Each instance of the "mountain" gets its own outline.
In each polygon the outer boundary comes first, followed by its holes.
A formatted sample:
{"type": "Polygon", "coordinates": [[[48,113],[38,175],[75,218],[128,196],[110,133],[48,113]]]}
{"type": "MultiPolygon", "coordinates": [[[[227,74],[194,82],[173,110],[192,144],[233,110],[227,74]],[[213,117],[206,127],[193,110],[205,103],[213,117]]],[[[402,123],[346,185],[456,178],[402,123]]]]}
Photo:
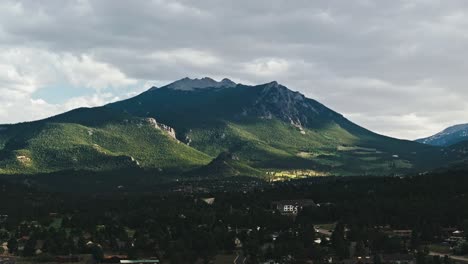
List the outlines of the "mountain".
{"type": "Polygon", "coordinates": [[[226,78],[219,82],[209,78],[195,79],[185,78],[160,88],[154,87],[135,97],[122,101],[95,108],[82,108],[36,122],[0,126],[0,173],[26,173],[48,172],[72,169],[101,171],[135,167],[173,175],[180,174],[192,176],[227,175],[248,175],[272,178],[335,175],[377,175],[398,174],[429,169],[446,165],[452,159],[452,154],[440,148],[379,135],[354,124],[343,116],[318,102],[275,82],[252,86],[234,83],[226,78]]]}
{"type": "MultiPolygon", "coordinates": [[[[402,173],[412,170],[424,169],[444,164],[446,160],[436,148],[409,141],[399,140],[379,135],[365,129],[351,122],[341,115],[314,100],[310,99],[275,82],[252,86],[238,84],[234,86],[229,80],[230,85],[226,86],[216,83],[188,91],[174,88],[174,84],[159,88],[152,89],[134,98],[108,105],[109,108],[135,116],[156,118],[175,129],[178,139],[200,151],[214,157],[224,152],[232,153],[250,167],[262,170],[270,175],[324,175],[337,174],[341,175],[402,173]]],[[[183,79],[184,85],[191,80],[183,79]]],[[[194,83],[199,83],[195,78],[194,83]]]]}
{"type": "Polygon", "coordinates": [[[468,124],[462,124],[458,125],[452,126],[434,135],[429,137],[416,140],[418,142],[435,146],[448,146],[456,144],[460,142],[468,140],[468,124]]]}

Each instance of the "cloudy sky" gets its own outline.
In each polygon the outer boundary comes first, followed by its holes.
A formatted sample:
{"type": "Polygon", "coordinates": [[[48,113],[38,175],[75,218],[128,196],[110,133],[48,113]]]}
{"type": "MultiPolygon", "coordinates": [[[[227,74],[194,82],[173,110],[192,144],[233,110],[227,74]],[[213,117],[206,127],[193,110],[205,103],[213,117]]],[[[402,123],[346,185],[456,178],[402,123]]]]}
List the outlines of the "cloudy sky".
{"type": "Polygon", "coordinates": [[[235,81],[248,84],[268,82],[274,80],[321,102],[359,124],[377,132],[396,137],[411,139],[430,135],[452,124],[468,123],[468,0],[357,0],[353,1],[333,0],[314,1],[256,0],[201,0],[193,1],[171,0],[134,0],[130,1],[104,0],[71,0],[17,1],[1,0],[0,5],[0,124],[34,120],[81,106],[95,106],[132,96],[154,85],[159,86],[180,78],[209,76],[216,79],[227,77],[235,81]]]}

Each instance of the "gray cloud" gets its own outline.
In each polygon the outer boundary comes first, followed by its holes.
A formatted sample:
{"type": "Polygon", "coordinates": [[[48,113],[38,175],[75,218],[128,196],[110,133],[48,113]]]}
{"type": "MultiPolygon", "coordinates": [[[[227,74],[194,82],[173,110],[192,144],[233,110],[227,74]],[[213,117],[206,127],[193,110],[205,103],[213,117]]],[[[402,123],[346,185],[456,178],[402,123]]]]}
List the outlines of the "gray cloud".
{"type": "MultiPolygon", "coordinates": [[[[41,1],[1,1],[0,6],[0,49],[0,67],[10,67],[18,76],[0,72],[0,91],[21,92],[31,101],[33,92],[58,81],[79,87],[84,86],[95,89],[100,102],[126,96],[129,92],[112,89],[113,96],[109,96],[106,89],[114,81],[114,88],[139,83],[161,83],[187,76],[229,77],[237,81],[255,83],[275,80],[318,100],[364,126],[381,133],[402,138],[415,138],[432,134],[451,124],[468,122],[468,91],[465,87],[468,66],[466,62],[468,41],[468,2],[460,0],[447,1],[437,0],[355,1],[325,0],[320,1],[244,0],[229,1],[209,0],[196,1],[142,0],[131,1],[99,0],[41,1]],[[21,59],[32,63],[27,69],[22,63],[12,64],[5,54],[13,49],[19,52],[21,59]],[[44,71],[40,65],[54,61],[55,70],[44,71]],[[73,64],[73,72],[62,68],[73,64]],[[31,50],[45,55],[31,55],[31,50]],[[34,69],[42,70],[35,74],[34,69]]],[[[60,105],[51,106],[44,102],[29,105],[38,111],[29,117],[8,112],[7,108],[0,106],[0,124],[6,113],[14,118],[9,121],[31,120],[44,108],[43,115],[67,109],[60,105]]],[[[62,105],[76,105],[72,98],[62,105]]],[[[75,102],[83,102],[81,96],[75,102]]]]}

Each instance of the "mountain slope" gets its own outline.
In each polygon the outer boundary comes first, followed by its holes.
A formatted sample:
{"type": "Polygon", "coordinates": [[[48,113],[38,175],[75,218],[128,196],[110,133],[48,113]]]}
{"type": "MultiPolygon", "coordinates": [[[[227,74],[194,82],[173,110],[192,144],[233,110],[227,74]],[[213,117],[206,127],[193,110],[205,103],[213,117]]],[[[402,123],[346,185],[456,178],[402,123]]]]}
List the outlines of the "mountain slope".
{"type": "Polygon", "coordinates": [[[239,161],[238,157],[226,152],[224,152],[214,159],[207,165],[193,170],[186,173],[185,176],[203,178],[217,176],[215,177],[226,176],[257,176],[262,177],[266,174],[261,171],[253,168],[240,161],[239,161]]]}
{"type": "Polygon", "coordinates": [[[438,146],[448,146],[456,144],[460,142],[468,140],[468,124],[459,124],[461,125],[456,125],[448,128],[430,137],[420,139],[416,140],[418,142],[431,145],[438,146]]]}

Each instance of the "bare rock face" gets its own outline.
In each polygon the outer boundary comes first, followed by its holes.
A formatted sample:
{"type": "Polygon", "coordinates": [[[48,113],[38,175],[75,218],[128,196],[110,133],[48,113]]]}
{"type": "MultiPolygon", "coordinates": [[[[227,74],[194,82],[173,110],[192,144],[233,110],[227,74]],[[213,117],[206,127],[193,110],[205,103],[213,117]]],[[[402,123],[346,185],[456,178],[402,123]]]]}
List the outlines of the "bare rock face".
{"type": "Polygon", "coordinates": [[[132,156],[130,156],[130,161],[137,166],[140,166],[140,163],[132,156]]]}
{"type": "Polygon", "coordinates": [[[192,140],[190,136],[188,135],[185,136],[185,141],[186,145],[190,146],[190,145],[192,142],[192,140]]]}
{"type": "Polygon", "coordinates": [[[173,128],[161,123],[159,123],[153,118],[147,118],[146,117],[145,122],[156,129],[161,130],[165,132],[171,137],[175,139],[177,139],[176,136],[176,132],[173,128]]]}
{"type": "Polygon", "coordinates": [[[31,162],[31,158],[28,157],[23,155],[19,155],[21,156],[16,156],[16,158],[20,163],[25,164],[29,163],[31,162]]]}
{"type": "Polygon", "coordinates": [[[160,128],[157,122],[154,118],[147,118],[145,119],[146,123],[147,123],[157,129],[161,129],[160,128]]]}
{"type": "Polygon", "coordinates": [[[175,139],[176,139],[176,133],[174,129],[173,128],[163,124],[159,124],[161,129],[164,131],[170,136],[175,139]]]}
{"type": "Polygon", "coordinates": [[[291,125],[299,129],[300,133],[303,135],[307,134],[306,133],[302,125],[299,120],[295,121],[291,119],[290,120],[291,125]]]}
{"type": "Polygon", "coordinates": [[[243,109],[242,116],[256,116],[265,119],[271,119],[276,118],[289,123],[300,130],[301,135],[306,133],[304,128],[311,127],[323,121],[339,118],[339,114],[332,111],[316,101],[307,98],[299,92],[295,92],[290,90],[275,81],[259,86],[261,90],[253,104],[243,109]]]}
{"type": "Polygon", "coordinates": [[[191,79],[187,77],[172,83],[164,87],[167,88],[177,90],[188,91],[192,91],[197,89],[212,88],[217,88],[224,87],[226,88],[235,87],[237,84],[230,80],[226,78],[220,81],[216,81],[208,77],[206,77],[199,79],[191,79]]]}

